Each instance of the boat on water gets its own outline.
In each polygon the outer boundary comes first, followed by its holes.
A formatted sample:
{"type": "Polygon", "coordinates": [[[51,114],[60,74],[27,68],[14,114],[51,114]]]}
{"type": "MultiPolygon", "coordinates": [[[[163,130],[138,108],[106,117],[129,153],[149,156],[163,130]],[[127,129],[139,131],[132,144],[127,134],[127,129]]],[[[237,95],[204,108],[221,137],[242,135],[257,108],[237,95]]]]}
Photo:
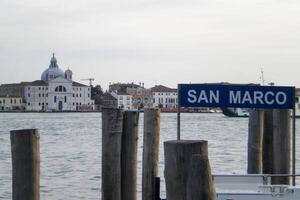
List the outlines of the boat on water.
{"type": "MultiPolygon", "coordinates": [[[[222,112],[225,116],[230,117],[249,117],[249,108],[222,108],[222,112]]],[[[300,118],[300,100],[299,102],[300,96],[300,91],[298,88],[297,93],[295,107],[296,118],[300,118]]]]}
{"type": "Polygon", "coordinates": [[[249,117],[249,109],[241,108],[222,108],[222,112],[225,116],[230,117],[249,117]]]}
{"type": "MultiPolygon", "coordinates": [[[[238,117],[240,118],[249,117],[249,110],[251,109],[241,108],[222,108],[222,112],[225,116],[230,117],[238,117]]],[[[298,118],[300,118],[300,105],[298,102],[296,106],[295,110],[296,108],[296,113],[295,117],[298,118]]]]}
{"type": "Polygon", "coordinates": [[[217,200],[278,200],[276,199],[285,200],[300,200],[300,187],[296,186],[286,185],[271,185],[271,178],[275,176],[293,176],[291,175],[276,175],[256,174],[238,175],[233,174],[229,175],[214,175],[213,177],[216,189],[217,196],[217,200]]]}

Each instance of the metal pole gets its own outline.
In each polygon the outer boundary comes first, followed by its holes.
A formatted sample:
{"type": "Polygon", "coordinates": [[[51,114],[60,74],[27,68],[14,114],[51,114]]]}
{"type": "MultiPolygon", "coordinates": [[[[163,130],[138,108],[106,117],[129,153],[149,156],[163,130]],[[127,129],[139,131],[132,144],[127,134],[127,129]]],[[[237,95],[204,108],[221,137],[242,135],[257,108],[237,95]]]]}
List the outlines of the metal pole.
{"type": "Polygon", "coordinates": [[[180,108],[180,88],[181,90],[180,85],[179,83],[177,86],[177,140],[180,140],[180,111],[181,113],[180,108]]]}
{"type": "Polygon", "coordinates": [[[292,172],[293,176],[292,178],[293,186],[297,185],[296,184],[296,176],[295,178],[296,170],[296,128],[295,111],[295,106],[294,104],[292,119],[292,172]]]}

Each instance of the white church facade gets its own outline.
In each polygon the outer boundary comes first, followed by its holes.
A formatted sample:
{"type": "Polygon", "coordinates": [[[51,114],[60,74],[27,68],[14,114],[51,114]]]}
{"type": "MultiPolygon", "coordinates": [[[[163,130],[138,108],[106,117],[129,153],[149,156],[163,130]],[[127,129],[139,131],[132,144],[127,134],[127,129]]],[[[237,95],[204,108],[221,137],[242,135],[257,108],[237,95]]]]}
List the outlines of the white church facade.
{"type": "Polygon", "coordinates": [[[23,102],[27,111],[79,111],[94,110],[94,100],[91,99],[91,87],[74,81],[72,79],[73,73],[69,68],[65,71],[61,70],[58,65],[54,53],[51,59],[49,68],[44,71],[41,76],[41,80],[30,82],[22,82],[22,96],[23,102]]]}

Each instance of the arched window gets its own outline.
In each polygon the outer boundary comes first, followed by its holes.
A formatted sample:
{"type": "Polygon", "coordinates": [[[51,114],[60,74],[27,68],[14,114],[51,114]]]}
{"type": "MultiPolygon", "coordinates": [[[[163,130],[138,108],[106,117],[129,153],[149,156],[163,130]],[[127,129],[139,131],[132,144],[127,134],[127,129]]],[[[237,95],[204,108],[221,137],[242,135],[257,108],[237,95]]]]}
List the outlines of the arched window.
{"type": "Polygon", "coordinates": [[[66,88],[65,87],[60,85],[61,86],[57,86],[55,89],[55,92],[66,92],[66,88]]]}

